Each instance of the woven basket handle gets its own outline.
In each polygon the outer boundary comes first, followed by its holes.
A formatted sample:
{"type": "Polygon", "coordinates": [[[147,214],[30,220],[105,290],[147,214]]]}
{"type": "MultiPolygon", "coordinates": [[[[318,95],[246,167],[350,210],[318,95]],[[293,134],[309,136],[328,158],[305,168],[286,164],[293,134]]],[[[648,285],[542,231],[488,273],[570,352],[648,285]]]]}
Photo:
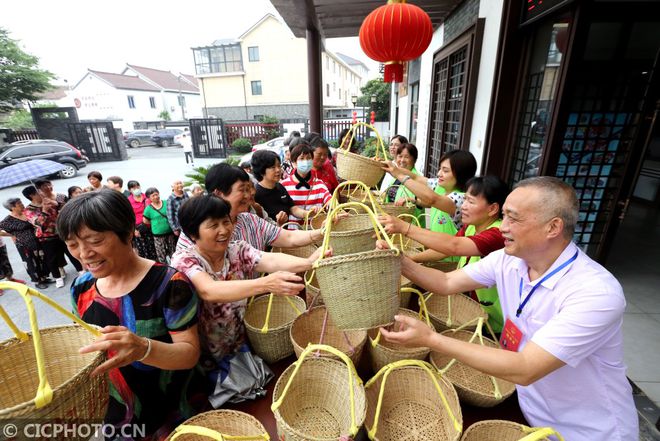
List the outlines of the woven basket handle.
{"type": "MultiPolygon", "coordinates": [[[[387,156],[383,141],[377,129],[371,125],[363,122],[355,122],[351,127],[343,139],[339,148],[348,151],[355,137],[355,129],[361,126],[363,126],[375,133],[380,147],[380,152],[383,154],[383,159],[387,159],[387,156]],[[345,142],[348,138],[350,133],[350,140],[347,142],[345,142]]],[[[376,148],[376,156],[373,158],[377,160],[379,159],[379,150],[376,148]]]]}
{"type": "Polygon", "coordinates": [[[522,426],[523,431],[530,433],[518,441],[539,441],[544,439],[551,435],[556,436],[560,441],[564,441],[564,439],[559,432],[555,431],[553,428],[549,427],[537,428],[539,427],[530,427],[522,426]]]}
{"type": "Polygon", "coordinates": [[[420,367],[427,372],[433,382],[434,386],[440,397],[444,406],[448,413],[455,429],[460,434],[462,431],[462,424],[458,420],[452,411],[446,398],[440,386],[434,373],[434,368],[429,363],[419,360],[401,360],[389,364],[380,369],[380,371],[366,383],[365,388],[370,387],[380,376],[384,376],[380,388],[374,418],[373,426],[368,432],[369,439],[374,439],[378,428],[378,422],[382,406],[383,397],[388,376],[394,370],[401,367],[414,366],[420,367]]]}
{"type": "MultiPolygon", "coordinates": [[[[268,303],[264,324],[260,332],[265,335],[269,329],[269,322],[272,308],[272,304],[274,295],[272,292],[269,296],[268,303]]],[[[293,301],[286,295],[286,299],[290,305],[298,315],[303,314],[297,307],[293,301]]]]}
{"type": "MultiPolygon", "coordinates": [[[[0,282],[0,290],[14,290],[18,292],[24,300],[28,311],[30,324],[38,371],[39,384],[35,398],[35,407],[38,409],[50,403],[53,397],[53,392],[47,380],[44,356],[42,343],[32,297],[37,297],[91,333],[95,336],[100,336],[101,332],[63,308],[48,297],[37,291],[25,285],[14,282],[0,282]]],[[[0,307],[0,315],[12,330],[18,339],[24,342],[29,339],[27,334],[19,330],[1,306],[0,307]]]]}
{"type": "Polygon", "coordinates": [[[306,211],[303,223],[303,229],[307,230],[314,229],[309,227],[313,227],[312,226],[311,222],[319,216],[325,213],[327,213],[327,208],[330,201],[327,203],[310,218],[309,214],[309,210],[307,211],[306,211]]]}
{"type": "Polygon", "coordinates": [[[302,228],[300,224],[296,222],[292,221],[288,221],[281,225],[280,228],[284,229],[285,227],[290,226],[294,226],[300,229],[302,228]]]}
{"type": "MultiPolygon", "coordinates": [[[[398,187],[402,184],[396,184],[398,185],[391,184],[382,190],[379,194],[377,198],[378,202],[382,204],[384,204],[387,196],[388,191],[393,187],[398,187]]],[[[415,205],[411,203],[407,201],[406,206],[412,206],[415,205]]]]}
{"type": "MultiPolygon", "coordinates": [[[[403,213],[399,215],[396,217],[403,220],[408,219],[412,220],[409,223],[415,224],[416,226],[421,228],[421,225],[418,219],[415,215],[412,215],[407,213],[403,213]]],[[[402,251],[403,251],[404,247],[404,234],[402,233],[396,233],[396,236],[398,236],[402,251]]],[[[407,246],[412,240],[413,239],[407,238],[405,245],[407,246]]]]}
{"type": "MultiPolygon", "coordinates": [[[[419,315],[420,321],[423,317],[428,326],[432,328],[429,315],[424,298],[424,295],[418,290],[414,288],[410,287],[405,287],[400,289],[400,293],[408,292],[417,294],[419,298],[420,309],[419,315]]],[[[381,336],[380,330],[379,330],[375,339],[369,337],[372,347],[376,347],[379,343],[381,336]]]]}
{"type": "Polygon", "coordinates": [[[194,425],[186,425],[184,424],[177,427],[169,440],[173,441],[185,434],[193,434],[207,437],[219,441],[227,441],[231,440],[240,441],[244,441],[263,440],[268,441],[270,438],[268,434],[264,433],[259,435],[241,436],[227,435],[206,427],[194,425]]]}
{"type": "MultiPolygon", "coordinates": [[[[366,211],[370,218],[376,235],[379,240],[382,238],[387,242],[388,246],[398,254],[399,250],[395,248],[390,237],[387,234],[384,229],[377,220],[373,211],[364,204],[356,202],[348,202],[350,203],[341,204],[334,208],[333,208],[328,217],[330,220],[341,210],[348,207],[357,207],[366,211]]],[[[322,246],[322,250],[319,259],[314,262],[313,269],[318,268],[318,262],[324,258],[326,253],[329,248],[330,236],[333,226],[332,222],[328,222],[326,225],[326,229],[322,246]]]]}
{"type": "Polygon", "coordinates": [[[327,345],[315,344],[309,344],[303,351],[298,359],[294,364],[294,369],[285,386],[279,399],[273,402],[270,409],[274,412],[281,406],[286,395],[293,381],[304,361],[309,355],[316,351],[323,351],[331,353],[339,358],[346,364],[348,373],[349,397],[350,405],[351,421],[350,436],[354,437],[360,428],[357,424],[356,412],[355,393],[353,383],[354,379],[361,385],[362,381],[358,375],[352,362],[347,355],[333,347],[327,345]]]}

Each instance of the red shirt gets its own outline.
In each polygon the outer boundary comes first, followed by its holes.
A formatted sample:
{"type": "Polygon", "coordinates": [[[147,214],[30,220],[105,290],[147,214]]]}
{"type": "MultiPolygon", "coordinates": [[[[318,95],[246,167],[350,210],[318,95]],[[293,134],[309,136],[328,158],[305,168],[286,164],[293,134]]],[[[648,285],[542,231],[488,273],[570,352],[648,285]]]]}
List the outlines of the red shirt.
{"type": "MultiPolygon", "coordinates": [[[[319,179],[312,177],[309,182],[311,188],[302,187],[296,189],[297,180],[294,173],[288,178],[280,182],[296,205],[306,210],[316,207],[319,208],[326,204],[332,198],[325,184],[319,179]]],[[[290,213],[289,221],[301,222],[302,221],[290,213]]]]}
{"type": "Polygon", "coordinates": [[[136,201],[133,194],[130,194],[127,198],[132,207],[136,217],[136,225],[142,224],[143,219],[143,215],[145,208],[151,204],[151,200],[145,196],[147,195],[142,194],[142,199],[140,202],[136,201]]]}
{"type": "Polygon", "coordinates": [[[330,194],[333,194],[335,189],[339,185],[335,170],[332,164],[328,158],[324,163],[321,169],[312,169],[312,175],[323,182],[326,186],[330,194]]]}
{"type": "MultiPolygon", "coordinates": [[[[504,239],[499,228],[497,227],[493,227],[471,236],[467,237],[474,242],[478,249],[482,257],[486,256],[492,252],[504,248],[504,239]]],[[[468,225],[464,225],[456,234],[455,237],[465,237],[465,232],[468,225]]],[[[468,262],[470,260],[468,256],[468,262]]]]}

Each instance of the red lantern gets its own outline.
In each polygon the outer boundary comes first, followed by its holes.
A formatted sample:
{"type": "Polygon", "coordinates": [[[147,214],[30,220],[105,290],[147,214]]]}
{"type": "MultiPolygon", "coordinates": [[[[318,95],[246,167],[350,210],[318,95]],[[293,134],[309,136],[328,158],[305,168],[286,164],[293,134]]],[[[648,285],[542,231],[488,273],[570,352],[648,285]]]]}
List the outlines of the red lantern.
{"type": "Polygon", "coordinates": [[[401,82],[403,78],[403,63],[417,58],[422,55],[429,45],[432,39],[433,29],[431,20],[427,13],[415,5],[407,4],[405,0],[388,0],[388,4],[380,7],[371,12],[362,23],[359,34],[360,45],[367,56],[374,60],[385,63],[384,82],[401,82]]]}
{"type": "Polygon", "coordinates": [[[371,111],[370,114],[370,124],[373,126],[375,122],[375,117],[376,113],[375,111],[371,111]]]}

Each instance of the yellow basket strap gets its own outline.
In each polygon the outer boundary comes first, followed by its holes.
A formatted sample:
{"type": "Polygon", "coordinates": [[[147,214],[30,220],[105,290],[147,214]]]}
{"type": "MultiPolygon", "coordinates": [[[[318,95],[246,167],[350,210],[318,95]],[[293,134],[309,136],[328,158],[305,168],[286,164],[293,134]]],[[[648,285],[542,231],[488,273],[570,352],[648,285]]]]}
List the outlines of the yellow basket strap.
{"type": "Polygon", "coordinates": [[[350,191],[352,189],[351,185],[356,187],[351,191],[356,191],[359,187],[365,194],[365,199],[368,199],[368,205],[369,203],[373,212],[375,213],[377,212],[384,213],[384,211],[380,205],[376,200],[374,196],[368,187],[363,182],[359,181],[344,181],[338,185],[333,194],[329,202],[329,206],[330,210],[334,209],[339,203],[339,198],[341,194],[341,190],[345,187],[348,187],[350,191]]]}
{"type": "Polygon", "coordinates": [[[268,303],[265,320],[264,324],[260,332],[264,334],[268,332],[269,327],[269,323],[272,306],[272,302],[273,300],[274,294],[271,293],[269,296],[268,303]]]}
{"type": "MultiPolygon", "coordinates": [[[[378,131],[373,126],[363,122],[355,122],[352,126],[347,133],[341,143],[339,148],[348,151],[355,137],[355,129],[361,126],[363,126],[373,131],[376,135],[381,151],[383,155],[383,159],[387,159],[387,155],[385,149],[383,141],[378,131]],[[349,142],[345,144],[345,141],[348,137],[350,133],[351,136],[349,142]]],[[[376,154],[375,159],[379,159],[378,153],[378,149],[376,149],[376,154]]]]}
{"type": "MultiPolygon", "coordinates": [[[[419,301],[420,309],[419,316],[420,320],[423,318],[428,326],[431,326],[430,318],[428,312],[424,298],[424,295],[418,290],[414,288],[410,287],[400,288],[400,292],[409,292],[414,293],[418,295],[420,300],[419,301]]],[[[380,329],[374,339],[369,336],[371,346],[375,348],[379,344],[381,336],[380,329]]]]}
{"type": "Polygon", "coordinates": [[[462,433],[462,424],[458,421],[451,408],[434,374],[434,369],[429,363],[419,360],[401,360],[389,364],[380,369],[378,373],[367,382],[364,388],[369,388],[382,374],[383,378],[380,388],[372,428],[367,432],[370,439],[374,440],[378,428],[378,424],[387,378],[392,371],[400,367],[415,366],[422,368],[428,373],[432,380],[435,388],[441,398],[443,405],[447,411],[451,419],[455,429],[458,433],[462,433]]]}
{"type": "Polygon", "coordinates": [[[555,431],[553,428],[549,427],[537,428],[539,427],[529,427],[520,425],[523,431],[530,434],[520,439],[520,441],[538,441],[548,437],[552,435],[556,436],[560,441],[564,441],[564,439],[559,432],[555,431]]]}
{"type": "MultiPolygon", "coordinates": [[[[28,312],[38,370],[39,382],[38,389],[35,398],[35,407],[40,408],[50,403],[53,397],[53,392],[48,382],[46,375],[45,363],[42,343],[32,297],[37,297],[91,333],[95,336],[99,336],[102,334],[98,330],[77,317],[65,309],[48,297],[35,290],[24,285],[14,282],[0,282],[0,290],[16,290],[23,298],[28,312]]],[[[14,331],[17,327],[9,325],[14,331]]],[[[16,337],[21,338],[18,333],[16,337]]]]}
{"type": "Polygon", "coordinates": [[[346,364],[348,373],[349,395],[350,400],[351,426],[349,435],[353,438],[359,429],[357,424],[356,413],[355,392],[353,382],[355,381],[359,384],[363,383],[359,377],[351,360],[347,355],[333,347],[327,345],[309,344],[303,351],[298,359],[294,364],[294,369],[285,386],[280,397],[271,405],[271,409],[274,413],[280,407],[293,381],[304,361],[312,352],[319,350],[329,352],[338,357],[346,364]]]}
{"type": "Polygon", "coordinates": [[[29,340],[28,334],[20,330],[11,319],[4,309],[0,305],[0,315],[10,328],[18,340],[22,342],[29,340]]]}
{"type": "Polygon", "coordinates": [[[189,425],[183,424],[176,428],[170,439],[173,441],[182,435],[187,434],[194,434],[207,437],[219,441],[227,441],[231,440],[240,441],[263,440],[268,441],[270,438],[268,434],[264,433],[259,435],[241,436],[227,435],[206,427],[194,425],[189,425]]]}
{"type": "MultiPolygon", "coordinates": [[[[329,219],[331,219],[336,215],[338,211],[348,207],[357,207],[366,211],[370,218],[375,232],[378,239],[382,238],[386,241],[390,248],[394,250],[398,256],[399,250],[395,248],[390,237],[387,234],[382,226],[377,220],[372,210],[362,203],[354,202],[348,202],[350,203],[341,204],[336,207],[330,212],[329,219]]],[[[319,258],[313,263],[313,269],[318,268],[319,261],[323,259],[326,253],[329,248],[330,236],[332,229],[332,222],[328,222],[323,241],[319,258]]]]}

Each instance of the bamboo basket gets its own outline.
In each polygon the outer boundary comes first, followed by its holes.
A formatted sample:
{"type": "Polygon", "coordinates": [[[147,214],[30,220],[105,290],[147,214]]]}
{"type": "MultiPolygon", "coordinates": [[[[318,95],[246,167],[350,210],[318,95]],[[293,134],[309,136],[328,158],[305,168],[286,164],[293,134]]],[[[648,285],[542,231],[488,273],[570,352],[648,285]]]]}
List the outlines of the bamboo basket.
{"type": "Polygon", "coordinates": [[[488,319],[488,314],[482,309],[481,305],[467,296],[462,294],[456,294],[447,296],[430,293],[426,298],[426,304],[431,320],[438,332],[449,329],[452,329],[460,327],[467,323],[473,323],[470,329],[475,329],[477,322],[474,320],[478,318],[488,319]]]}
{"type": "MultiPolygon", "coordinates": [[[[22,284],[11,282],[0,282],[0,290],[16,290],[25,301],[30,319],[31,333],[26,333],[18,329],[0,305],[0,315],[17,336],[0,342],[0,419],[24,419],[35,420],[41,423],[66,421],[73,423],[101,422],[105,416],[109,398],[107,375],[91,376],[92,371],[105,361],[105,352],[79,354],[79,349],[92,343],[101,333],[97,328],[86,323],[43,294],[22,284]],[[77,324],[39,329],[32,298],[36,296],[77,324]]],[[[68,439],[85,440],[89,437],[78,437],[74,434],[68,439]]]]}
{"type": "Polygon", "coordinates": [[[382,138],[378,132],[374,127],[362,122],[358,122],[353,125],[342,142],[342,146],[347,146],[336,149],[336,158],[337,172],[338,176],[345,180],[361,181],[369,187],[373,187],[377,185],[384,175],[385,171],[382,169],[380,159],[385,160],[387,156],[382,138]],[[349,148],[355,136],[355,129],[360,126],[364,126],[373,131],[376,135],[380,149],[376,149],[376,156],[372,159],[350,152],[349,148]],[[382,158],[378,155],[382,152],[382,158]],[[350,140],[345,142],[350,136],[350,140]]]}
{"type": "Polygon", "coordinates": [[[411,290],[404,290],[404,288],[411,288],[414,284],[408,279],[405,276],[401,275],[400,282],[400,302],[399,304],[400,308],[408,308],[410,303],[411,294],[411,290]]]}
{"type": "Polygon", "coordinates": [[[549,436],[553,435],[561,441],[565,440],[560,434],[553,429],[548,427],[541,428],[535,427],[530,427],[510,421],[502,420],[484,420],[471,425],[464,433],[460,441],[549,441],[549,436]]]}
{"type": "MultiPolygon", "coordinates": [[[[403,234],[399,233],[393,234],[393,241],[396,247],[400,250],[405,254],[409,256],[419,253],[423,251],[425,247],[420,243],[410,238],[406,238],[403,234]]],[[[411,221],[409,223],[415,224],[417,227],[421,227],[421,225],[416,217],[410,214],[403,213],[397,216],[399,218],[403,220],[409,219],[411,221]]]]}
{"type": "MultiPolygon", "coordinates": [[[[272,252],[277,253],[281,253],[293,256],[307,259],[315,252],[318,246],[312,243],[298,247],[287,248],[281,247],[272,247],[272,252]]],[[[280,226],[284,228],[287,226],[294,226],[300,229],[301,225],[295,222],[287,222],[280,226]]]]}
{"type": "Polygon", "coordinates": [[[326,207],[322,207],[324,208],[316,213],[310,218],[307,212],[303,224],[303,229],[307,230],[316,229],[323,229],[325,221],[327,217],[326,207]]]}
{"type": "Polygon", "coordinates": [[[384,366],[365,386],[367,401],[367,416],[365,422],[369,438],[376,441],[395,441],[404,440],[427,441],[457,441],[461,436],[463,421],[458,398],[453,386],[427,363],[419,360],[404,360],[384,366]]]}
{"type": "MultiPolygon", "coordinates": [[[[324,344],[334,348],[349,356],[352,362],[357,365],[361,357],[367,338],[367,332],[363,330],[349,331],[342,331],[337,328],[327,314],[327,309],[324,306],[312,308],[298,317],[293,323],[290,330],[290,340],[297,358],[300,357],[305,348],[310,344],[324,344]]],[[[333,357],[333,354],[323,354],[327,356],[333,357]]]]}
{"type": "MultiPolygon", "coordinates": [[[[381,337],[379,328],[368,331],[369,341],[367,345],[372,371],[377,372],[385,366],[392,363],[402,360],[425,360],[430,352],[430,348],[426,347],[422,347],[412,348],[387,341],[381,337]]],[[[397,314],[419,319],[424,319],[427,325],[435,331],[429,319],[428,313],[425,306],[423,294],[419,291],[413,288],[401,288],[409,293],[414,293],[418,295],[420,300],[420,314],[408,309],[400,308],[397,314]]]]}
{"type": "Polygon", "coordinates": [[[335,441],[354,437],[364,422],[366,411],[366,405],[364,388],[352,362],[344,353],[325,345],[310,345],[303,352],[298,360],[284,371],[276,383],[273,394],[273,403],[271,407],[275,417],[279,437],[288,441],[335,441]],[[319,350],[334,353],[341,361],[325,357],[310,357],[312,353],[319,350]]]}
{"type": "Polygon", "coordinates": [[[385,202],[387,195],[388,190],[394,185],[391,185],[378,194],[377,201],[381,208],[384,213],[397,217],[399,217],[403,214],[413,216],[415,211],[415,204],[407,203],[401,206],[397,205],[393,202],[385,202]]]}
{"type": "Polygon", "coordinates": [[[289,331],[294,321],[306,308],[305,302],[302,298],[295,296],[276,296],[271,294],[256,298],[248,305],[244,317],[244,321],[249,341],[256,354],[262,358],[268,363],[273,363],[293,354],[294,350],[289,337],[289,331]]]}
{"type": "Polygon", "coordinates": [[[333,218],[338,210],[356,205],[369,211],[368,215],[371,219],[373,228],[378,238],[383,237],[391,249],[379,250],[329,257],[325,257],[325,253],[329,246],[333,225],[329,223],[322,247],[321,257],[313,264],[326,307],[335,325],[341,330],[367,329],[392,323],[395,314],[399,306],[399,288],[401,273],[401,258],[399,250],[394,249],[393,244],[368,207],[358,203],[347,203],[335,207],[328,217],[333,218]]]}
{"type": "MultiPolygon", "coordinates": [[[[430,357],[431,363],[452,382],[461,400],[468,404],[479,407],[492,407],[500,403],[510,396],[515,390],[515,384],[483,373],[443,354],[431,351],[430,357]]],[[[472,343],[476,340],[483,346],[495,348],[500,348],[499,344],[495,341],[481,336],[484,322],[492,335],[492,331],[486,320],[480,317],[476,319],[477,325],[475,332],[467,331],[461,328],[448,330],[440,333],[445,336],[472,343]]]]}
{"type": "Polygon", "coordinates": [[[315,272],[311,270],[305,273],[304,278],[306,282],[305,293],[305,300],[307,308],[311,308],[315,306],[320,306],[324,305],[323,297],[322,297],[317,278],[315,272]]]}
{"type": "Polygon", "coordinates": [[[166,441],[207,441],[212,438],[217,441],[234,440],[240,439],[246,441],[268,441],[270,438],[264,426],[254,417],[246,413],[233,410],[221,409],[223,410],[215,410],[199,414],[187,420],[176,428],[169,436],[166,441]]]}

